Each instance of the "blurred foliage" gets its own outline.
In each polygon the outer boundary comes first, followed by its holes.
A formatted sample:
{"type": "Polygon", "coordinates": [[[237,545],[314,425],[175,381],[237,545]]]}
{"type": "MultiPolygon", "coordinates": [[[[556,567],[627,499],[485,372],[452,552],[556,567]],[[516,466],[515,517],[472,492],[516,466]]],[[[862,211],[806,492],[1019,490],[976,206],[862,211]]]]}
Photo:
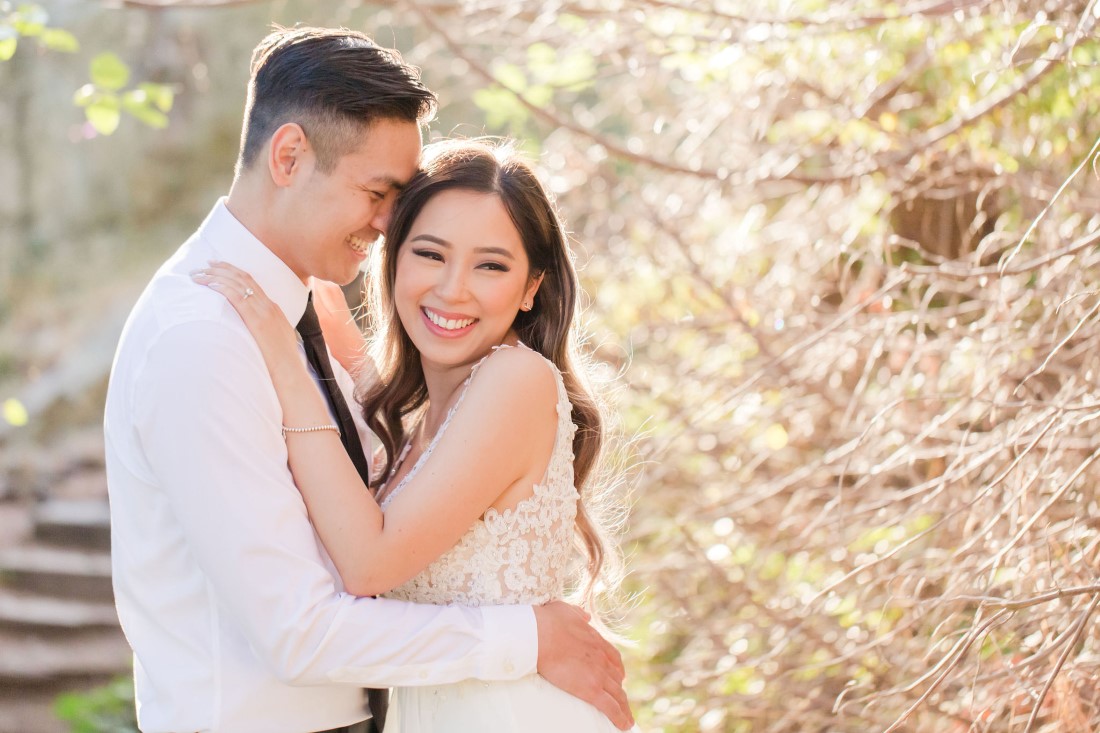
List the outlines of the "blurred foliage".
{"type": "MultiPolygon", "coordinates": [[[[540,139],[541,161],[581,247],[600,355],[625,374],[622,408],[643,452],[629,540],[637,649],[630,660],[632,690],[644,728],[669,731],[1084,730],[1099,726],[1096,605],[1099,537],[1090,422],[1097,402],[1090,344],[1099,310],[1091,283],[1097,261],[1095,149],[1097,135],[1096,62],[1095,3],[714,2],[699,6],[638,0],[614,4],[568,1],[537,12],[512,3],[506,19],[473,3],[412,3],[432,35],[487,86],[474,96],[492,130],[540,139]],[[555,83],[535,62],[543,57],[591,62],[587,83],[555,83]]],[[[435,84],[444,90],[463,83],[457,74],[435,84]]]]}
{"type": "Polygon", "coordinates": [[[133,684],[131,678],[119,678],[109,684],[86,693],[67,693],[58,697],[54,705],[55,712],[59,719],[69,724],[71,733],[138,733],[135,714],[133,684]]]}
{"type": "MultiPolygon", "coordinates": [[[[86,119],[94,131],[103,135],[109,135],[117,131],[122,110],[151,127],[159,129],[168,126],[168,113],[173,105],[174,90],[170,85],[145,82],[132,89],[124,90],[130,80],[130,68],[115,54],[108,51],[96,55],[90,62],[90,82],[79,89],[74,96],[74,103],[84,108],[86,119]]],[[[41,48],[67,53],[75,53],[80,47],[77,38],[68,30],[48,26],[49,16],[45,9],[35,4],[22,4],[12,11],[10,3],[2,2],[0,8],[0,51],[0,61],[8,61],[14,56],[20,37],[37,39],[41,48]]]]}
{"type": "Polygon", "coordinates": [[[48,26],[48,14],[39,6],[32,4],[22,4],[14,10],[9,2],[2,2],[0,6],[0,61],[11,60],[18,46],[20,38],[37,40],[40,47],[54,51],[72,53],[78,50],[80,44],[72,33],[64,29],[48,26]]]}
{"type": "Polygon", "coordinates": [[[643,730],[793,733],[797,731],[1078,731],[1100,729],[1100,632],[1094,612],[1100,601],[1100,472],[1094,422],[1099,417],[1100,201],[1095,168],[1099,134],[1097,0],[720,0],[689,4],[666,0],[563,0],[548,4],[471,0],[405,0],[396,6],[355,2],[311,20],[384,30],[442,94],[444,108],[432,134],[508,133],[526,140],[572,226],[587,291],[594,349],[628,387],[616,395],[640,456],[626,546],[630,570],[628,683],[643,730]]]}
{"type": "Polygon", "coordinates": [[[104,52],[92,59],[90,67],[91,82],[80,88],[74,95],[74,103],[84,108],[87,120],[98,133],[106,135],[112,134],[118,127],[123,110],[150,127],[161,129],[168,125],[167,113],[171,110],[174,93],[170,85],[145,82],[132,89],[123,90],[129,84],[130,69],[115,53],[104,52]]]}
{"type": "Polygon", "coordinates": [[[0,413],[6,423],[14,427],[21,427],[27,424],[28,420],[28,414],[26,409],[20,401],[14,398],[7,398],[0,406],[0,413]]]}

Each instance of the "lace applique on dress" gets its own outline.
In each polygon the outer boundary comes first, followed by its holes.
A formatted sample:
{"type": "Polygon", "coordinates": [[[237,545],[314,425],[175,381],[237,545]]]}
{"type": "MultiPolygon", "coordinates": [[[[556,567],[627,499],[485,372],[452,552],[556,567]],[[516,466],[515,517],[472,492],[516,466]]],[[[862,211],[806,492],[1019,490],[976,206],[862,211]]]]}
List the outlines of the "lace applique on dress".
{"type": "MultiPolygon", "coordinates": [[[[543,481],[533,486],[533,493],[502,513],[492,508],[464,534],[458,543],[412,579],[388,593],[388,597],[422,603],[463,605],[538,604],[562,597],[572,558],[572,542],[578,497],[574,482],[572,445],[576,427],[571,421],[572,408],[560,373],[551,361],[546,360],[556,378],[558,424],[554,444],[543,481]]],[[[452,420],[480,366],[492,353],[475,365],[441,426],[413,467],[382,503],[383,510],[422,467],[452,420]]]]}

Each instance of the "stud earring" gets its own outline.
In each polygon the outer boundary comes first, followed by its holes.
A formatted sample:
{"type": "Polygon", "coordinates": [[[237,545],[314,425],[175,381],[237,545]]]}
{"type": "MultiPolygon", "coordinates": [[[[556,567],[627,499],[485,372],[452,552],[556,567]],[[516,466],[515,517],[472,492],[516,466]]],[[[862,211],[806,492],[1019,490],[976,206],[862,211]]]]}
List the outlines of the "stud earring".
{"type": "Polygon", "coordinates": [[[526,311],[530,311],[533,305],[529,302],[524,302],[521,306],[521,310],[526,311]]]}

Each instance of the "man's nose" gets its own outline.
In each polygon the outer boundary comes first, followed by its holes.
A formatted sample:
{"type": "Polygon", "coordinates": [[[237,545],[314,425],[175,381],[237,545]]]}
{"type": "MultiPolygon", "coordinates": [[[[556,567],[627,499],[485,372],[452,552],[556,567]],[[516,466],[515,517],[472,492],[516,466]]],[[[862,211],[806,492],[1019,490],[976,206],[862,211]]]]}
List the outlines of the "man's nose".
{"type": "Polygon", "coordinates": [[[393,202],[389,200],[385,200],[378,208],[369,222],[369,225],[378,232],[384,235],[388,229],[393,209],[393,202]]]}

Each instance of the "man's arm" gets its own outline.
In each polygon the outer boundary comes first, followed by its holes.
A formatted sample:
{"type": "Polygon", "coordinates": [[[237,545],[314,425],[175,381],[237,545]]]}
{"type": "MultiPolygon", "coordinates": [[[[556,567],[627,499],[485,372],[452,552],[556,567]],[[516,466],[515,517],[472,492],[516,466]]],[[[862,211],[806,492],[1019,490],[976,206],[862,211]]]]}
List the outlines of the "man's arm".
{"type": "Polygon", "coordinates": [[[137,387],[137,426],[148,458],[217,597],[259,657],[281,680],[296,684],[342,683],[363,686],[409,686],[446,683],[465,679],[502,680],[518,678],[537,670],[556,686],[594,705],[623,730],[633,723],[622,686],[623,668],[618,652],[589,625],[582,611],[559,601],[532,610],[528,607],[486,607],[479,609],[417,605],[386,599],[356,598],[340,592],[322,558],[300,494],[291,481],[285,445],[277,428],[282,416],[258,348],[244,329],[213,322],[193,322],[172,327],[151,350],[137,387]]]}
{"type": "Polygon", "coordinates": [[[516,678],[535,670],[537,643],[533,613],[523,607],[474,609],[422,606],[385,599],[358,599],[338,591],[324,562],[303,505],[286,466],[286,450],[277,428],[280,417],[260,354],[243,329],[216,322],[192,322],[173,326],[151,347],[135,392],[136,424],[148,460],[218,601],[258,655],[281,680],[302,684],[338,682],[367,686],[438,684],[471,678],[491,680],[516,678]]]}

